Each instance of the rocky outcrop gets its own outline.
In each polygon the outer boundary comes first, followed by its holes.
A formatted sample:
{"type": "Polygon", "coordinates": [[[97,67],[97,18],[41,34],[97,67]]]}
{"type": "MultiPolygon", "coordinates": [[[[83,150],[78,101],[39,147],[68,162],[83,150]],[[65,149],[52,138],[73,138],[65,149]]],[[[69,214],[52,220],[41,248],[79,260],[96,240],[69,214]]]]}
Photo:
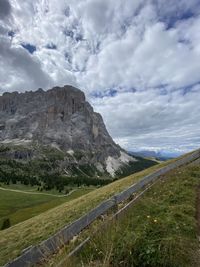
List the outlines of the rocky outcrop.
{"type": "MultiPolygon", "coordinates": [[[[10,93],[4,93],[0,98],[0,142],[5,144],[12,143],[16,145],[24,145],[28,146],[32,143],[53,147],[66,152],[71,156],[78,151],[86,156],[76,160],[79,162],[93,164],[101,171],[108,171],[113,177],[115,172],[123,163],[135,160],[129,156],[117,145],[114,142],[107,131],[102,118],[100,114],[94,112],[90,104],[86,101],[84,93],[78,89],[71,86],[65,86],[63,87],[55,87],[47,91],[40,89],[34,92],[30,92],[20,93],[16,92],[10,93]]],[[[70,162],[66,159],[66,165],[70,162]]]]}

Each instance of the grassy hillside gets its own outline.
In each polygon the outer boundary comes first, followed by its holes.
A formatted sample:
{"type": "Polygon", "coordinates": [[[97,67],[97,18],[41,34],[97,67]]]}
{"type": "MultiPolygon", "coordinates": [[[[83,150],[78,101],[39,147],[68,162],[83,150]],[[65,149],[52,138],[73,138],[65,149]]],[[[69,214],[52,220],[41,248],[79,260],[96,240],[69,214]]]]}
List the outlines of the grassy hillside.
{"type": "MultiPolygon", "coordinates": [[[[71,261],[67,266],[119,267],[158,267],[198,267],[200,262],[199,242],[197,234],[200,232],[198,228],[200,225],[200,217],[197,218],[197,210],[200,215],[200,203],[197,199],[197,192],[200,193],[197,189],[200,185],[200,165],[191,164],[188,166],[179,168],[167,174],[147,192],[143,196],[126,214],[123,218],[113,224],[108,225],[107,230],[99,231],[97,235],[91,239],[90,243],[86,246],[79,256],[71,261]]],[[[200,200],[200,194],[198,198],[200,200]]]]}
{"type": "Polygon", "coordinates": [[[36,244],[47,238],[54,233],[67,224],[68,224],[81,216],[93,208],[104,200],[128,187],[139,180],[144,176],[170,163],[165,161],[164,163],[157,165],[145,170],[129,176],[123,179],[114,182],[101,188],[95,190],[85,195],[74,200],[70,201],[50,210],[32,218],[16,225],[8,229],[1,231],[0,240],[0,264],[3,264],[19,255],[23,249],[36,244]]]}
{"type": "Polygon", "coordinates": [[[27,190],[26,186],[11,187],[7,186],[8,191],[4,191],[0,186],[0,230],[2,227],[2,225],[5,220],[8,219],[10,220],[10,224],[11,226],[28,219],[39,214],[57,206],[61,204],[76,198],[87,193],[93,190],[88,188],[77,189],[68,196],[57,195],[53,195],[42,193],[37,193],[37,191],[22,191],[27,190]],[[17,189],[14,188],[21,188],[17,189]],[[16,191],[13,190],[20,190],[16,191]]]}

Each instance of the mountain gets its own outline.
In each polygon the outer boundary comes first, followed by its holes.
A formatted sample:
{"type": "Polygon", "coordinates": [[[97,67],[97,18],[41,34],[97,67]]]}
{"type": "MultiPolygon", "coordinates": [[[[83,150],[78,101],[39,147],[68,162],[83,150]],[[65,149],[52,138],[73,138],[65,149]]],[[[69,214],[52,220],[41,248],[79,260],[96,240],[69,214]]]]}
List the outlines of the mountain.
{"type": "Polygon", "coordinates": [[[0,169],[0,175],[13,178],[18,173],[17,179],[21,176],[25,177],[31,174],[34,178],[36,174],[43,177],[49,175],[55,176],[55,174],[70,177],[96,177],[103,176],[112,177],[121,176],[125,173],[140,169],[155,163],[146,161],[129,155],[113,141],[107,131],[102,118],[99,113],[94,112],[90,104],[86,101],[84,93],[78,89],[67,85],[63,87],[55,87],[47,91],[40,89],[34,92],[30,92],[20,93],[16,92],[10,93],[4,93],[0,98],[0,154],[1,166],[5,167],[0,169]]]}
{"type": "Polygon", "coordinates": [[[180,153],[163,151],[157,151],[159,152],[155,151],[148,150],[145,150],[141,151],[129,151],[129,154],[133,156],[137,156],[149,158],[155,158],[155,159],[163,161],[178,157],[178,156],[182,155],[180,153]]]}

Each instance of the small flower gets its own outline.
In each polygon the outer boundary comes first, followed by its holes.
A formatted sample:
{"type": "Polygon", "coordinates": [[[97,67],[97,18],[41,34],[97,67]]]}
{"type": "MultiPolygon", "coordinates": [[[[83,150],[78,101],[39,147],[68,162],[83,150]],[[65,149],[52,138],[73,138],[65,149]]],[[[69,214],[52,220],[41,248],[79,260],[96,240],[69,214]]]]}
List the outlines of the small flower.
{"type": "Polygon", "coordinates": [[[157,219],[154,219],[154,223],[157,223],[157,219]]]}
{"type": "Polygon", "coordinates": [[[150,217],[150,215],[147,215],[148,220],[150,217]]]}

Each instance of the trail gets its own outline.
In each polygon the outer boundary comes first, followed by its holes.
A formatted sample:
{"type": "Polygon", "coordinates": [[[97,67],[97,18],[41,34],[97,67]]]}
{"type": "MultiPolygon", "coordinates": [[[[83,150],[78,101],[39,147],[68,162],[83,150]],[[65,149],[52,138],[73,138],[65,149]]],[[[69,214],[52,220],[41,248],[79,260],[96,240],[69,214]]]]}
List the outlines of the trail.
{"type": "Polygon", "coordinates": [[[32,195],[42,195],[49,196],[60,197],[58,198],[63,197],[65,197],[70,195],[74,192],[78,190],[79,189],[75,189],[71,191],[67,194],[63,195],[58,195],[47,193],[32,192],[28,191],[24,191],[15,189],[11,189],[5,188],[0,187],[0,190],[7,191],[15,192],[20,193],[32,195]]]}

